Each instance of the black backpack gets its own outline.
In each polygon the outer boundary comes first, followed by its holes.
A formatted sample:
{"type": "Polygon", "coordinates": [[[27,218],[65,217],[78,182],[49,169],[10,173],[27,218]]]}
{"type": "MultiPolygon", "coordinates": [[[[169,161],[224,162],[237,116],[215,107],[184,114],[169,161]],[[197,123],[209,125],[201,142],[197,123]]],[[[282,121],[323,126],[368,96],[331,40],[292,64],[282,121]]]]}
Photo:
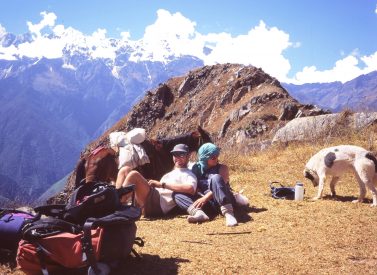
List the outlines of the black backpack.
{"type": "Polygon", "coordinates": [[[34,209],[37,213],[48,216],[54,217],[65,220],[72,223],[83,225],[88,217],[96,218],[103,217],[112,213],[118,209],[121,205],[120,201],[120,197],[128,193],[132,193],[132,200],[131,205],[134,205],[134,185],[132,185],[118,189],[113,186],[103,182],[90,182],[92,183],[87,183],[74,190],[67,204],[60,204],[39,206],[34,209]]]}
{"type": "Polygon", "coordinates": [[[279,182],[273,181],[275,182],[270,182],[270,184],[271,196],[276,199],[294,200],[295,194],[295,188],[293,187],[287,187],[283,185],[279,182]],[[279,187],[277,187],[273,185],[278,184],[281,186],[279,187]]]}

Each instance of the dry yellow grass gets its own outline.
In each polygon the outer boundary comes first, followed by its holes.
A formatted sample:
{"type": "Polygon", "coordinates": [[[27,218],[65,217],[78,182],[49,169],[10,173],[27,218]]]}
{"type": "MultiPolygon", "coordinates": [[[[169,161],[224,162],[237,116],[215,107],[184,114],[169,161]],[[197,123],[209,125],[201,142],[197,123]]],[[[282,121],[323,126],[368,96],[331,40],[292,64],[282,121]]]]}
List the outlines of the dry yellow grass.
{"type": "MultiPolygon", "coordinates": [[[[138,223],[138,235],[145,240],[145,246],[136,250],[144,257],[139,261],[131,259],[126,267],[116,274],[294,274],[377,274],[377,240],[376,236],[377,220],[377,209],[370,207],[371,196],[368,192],[366,203],[355,204],[350,201],[358,196],[358,186],[353,175],[348,175],[340,180],[337,186],[337,199],[326,197],[319,201],[313,202],[309,199],[314,196],[316,190],[311,183],[303,178],[302,171],[306,162],[312,154],[325,147],[338,144],[354,144],[373,150],[377,147],[374,128],[364,132],[349,133],[343,137],[319,141],[308,144],[300,143],[274,147],[266,151],[246,156],[223,153],[221,159],[231,167],[231,184],[235,190],[244,189],[244,193],[251,201],[249,220],[234,228],[227,228],[224,224],[224,219],[220,216],[211,222],[200,224],[188,224],[185,216],[172,217],[153,220],[141,219],[138,223]],[[306,192],[304,202],[276,200],[271,197],[268,182],[273,180],[293,186],[297,180],[304,182],[306,192]]],[[[329,187],[325,185],[325,194],[329,194],[329,187]]]]}

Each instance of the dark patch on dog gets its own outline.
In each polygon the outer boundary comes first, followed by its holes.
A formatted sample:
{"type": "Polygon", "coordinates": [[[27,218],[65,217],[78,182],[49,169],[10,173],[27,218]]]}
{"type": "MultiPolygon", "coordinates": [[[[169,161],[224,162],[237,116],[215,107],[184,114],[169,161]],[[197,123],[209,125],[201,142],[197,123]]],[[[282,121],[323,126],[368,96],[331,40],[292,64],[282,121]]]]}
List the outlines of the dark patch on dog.
{"type": "Polygon", "coordinates": [[[330,152],[327,154],[326,155],[324,159],[324,162],[326,166],[326,167],[331,168],[333,165],[336,158],[336,156],[334,152],[330,152]]]}
{"type": "Polygon", "coordinates": [[[337,148],[335,148],[334,151],[337,152],[340,150],[337,148]]]}
{"type": "Polygon", "coordinates": [[[372,160],[374,162],[375,168],[375,172],[377,172],[377,160],[375,156],[370,153],[367,153],[365,156],[366,158],[372,160]]]}
{"type": "Polygon", "coordinates": [[[307,171],[305,171],[305,178],[309,179],[309,180],[313,181],[314,179],[313,175],[309,172],[307,171]]]}

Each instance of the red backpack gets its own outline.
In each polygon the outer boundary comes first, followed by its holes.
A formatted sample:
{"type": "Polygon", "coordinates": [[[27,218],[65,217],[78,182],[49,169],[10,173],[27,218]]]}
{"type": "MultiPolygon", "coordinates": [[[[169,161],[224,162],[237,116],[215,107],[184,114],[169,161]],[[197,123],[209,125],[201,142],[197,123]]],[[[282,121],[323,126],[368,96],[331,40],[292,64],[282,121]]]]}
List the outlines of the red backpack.
{"type": "MultiPolygon", "coordinates": [[[[106,188],[102,184],[96,185],[94,189],[82,187],[81,191],[77,190],[72,196],[70,201],[66,207],[58,206],[45,206],[34,208],[37,213],[51,216],[26,224],[22,230],[22,239],[19,245],[16,261],[21,270],[27,274],[49,274],[49,272],[66,274],[71,269],[87,268],[95,274],[108,274],[111,266],[115,266],[123,260],[132,252],[137,255],[133,248],[133,243],[143,246],[143,242],[140,238],[136,238],[136,222],[141,216],[141,209],[134,206],[134,199],[130,205],[123,205],[116,203],[107,204],[106,201],[118,198],[108,194],[106,190],[119,192],[111,187],[106,188]],[[98,209],[102,204],[102,212],[98,209]]],[[[133,186],[120,190],[120,193],[134,192],[133,186]]]]}
{"type": "MultiPolygon", "coordinates": [[[[81,240],[83,236],[83,232],[76,234],[66,232],[42,238],[36,242],[24,240],[20,241],[16,260],[21,270],[30,275],[36,274],[41,274],[41,271],[46,271],[53,273],[63,271],[68,268],[81,268],[87,266],[87,263],[83,257],[83,249],[81,240]]],[[[101,242],[103,238],[103,234],[104,230],[101,228],[96,228],[95,230],[91,230],[91,238],[94,256],[97,262],[100,258],[101,242]]]]}

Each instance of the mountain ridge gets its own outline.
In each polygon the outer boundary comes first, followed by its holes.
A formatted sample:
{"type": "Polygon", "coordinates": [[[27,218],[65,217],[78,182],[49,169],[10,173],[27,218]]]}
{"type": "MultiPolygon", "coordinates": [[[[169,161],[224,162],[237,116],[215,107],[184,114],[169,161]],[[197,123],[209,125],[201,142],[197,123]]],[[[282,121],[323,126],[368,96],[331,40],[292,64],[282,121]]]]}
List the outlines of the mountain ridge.
{"type": "Polygon", "coordinates": [[[282,85],[288,90],[293,97],[303,103],[310,104],[314,104],[326,109],[329,109],[335,112],[341,111],[345,109],[349,109],[355,111],[377,111],[377,71],[374,71],[368,74],[362,75],[354,79],[343,84],[341,82],[323,83],[310,83],[301,85],[287,84],[283,83],[282,85]]]}
{"type": "MultiPolygon", "coordinates": [[[[195,130],[199,125],[209,132],[216,143],[224,149],[239,150],[245,152],[268,145],[276,131],[288,121],[298,116],[307,116],[327,113],[326,111],[319,109],[312,105],[304,105],[292,98],[276,79],[270,76],[259,68],[237,64],[220,64],[211,66],[206,66],[192,70],[184,76],[174,77],[161,84],[155,89],[147,92],[144,98],[131,109],[128,113],[97,139],[88,144],[82,154],[86,151],[90,151],[101,145],[108,145],[108,135],[113,131],[128,131],[136,127],[146,128],[148,138],[155,139],[183,134],[195,130]]],[[[73,173],[69,176],[65,191],[49,201],[55,203],[64,201],[69,193],[73,191],[75,174],[73,173]]]]}
{"type": "MultiPolygon", "coordinates": [[[[128,63],[119,74],[118,78],[113,77],[112,69],[108,67],[105,60],[87,60],[83,58],[81,65],[74,69],[64,67],[64,61],[60,59],[35,59],[25,58],[14,61],[8,61],[0,60],[0,102],[2,106],[0,113],[0,122],[2,134],[0,138],[0,158],[5,163],[0,168],[0,175],[13,179],[18,184],[4,185],[6,189],[22,189],[26,199],[34,200],[53,183],[72,170],[76,159],[80,152],[87,143],[98,136],[128,111],[135,102],[149,89],[168,78],[189,68],[201,65],[198,60],[186,57],[181,65],[175,60],[172,64],[150,63],[128,63]]],[[[10,190],[3,193],[14,194],[10,190]]],[[[18,198],[10,196],[11,201],[18,198]]]]}

